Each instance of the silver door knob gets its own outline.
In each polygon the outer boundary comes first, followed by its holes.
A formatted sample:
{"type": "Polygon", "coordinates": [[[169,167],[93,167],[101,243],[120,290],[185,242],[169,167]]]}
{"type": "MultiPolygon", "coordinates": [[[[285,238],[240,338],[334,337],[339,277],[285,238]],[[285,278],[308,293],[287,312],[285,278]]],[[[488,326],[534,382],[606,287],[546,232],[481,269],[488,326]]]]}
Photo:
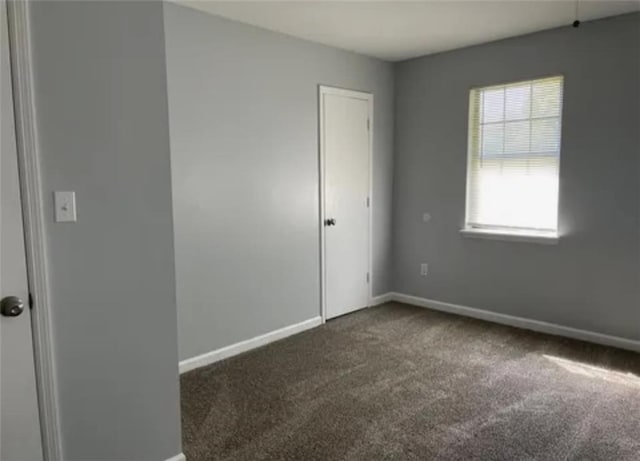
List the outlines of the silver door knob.
{"type": "Polygon", "coordinates": [[[24,310],[24,304],[22,300],[18,297],[14,296],[9,296],[2,299],[0,303],[0,311],[1,315],[9,317],[15,317],[20,315],[24,310]]]}

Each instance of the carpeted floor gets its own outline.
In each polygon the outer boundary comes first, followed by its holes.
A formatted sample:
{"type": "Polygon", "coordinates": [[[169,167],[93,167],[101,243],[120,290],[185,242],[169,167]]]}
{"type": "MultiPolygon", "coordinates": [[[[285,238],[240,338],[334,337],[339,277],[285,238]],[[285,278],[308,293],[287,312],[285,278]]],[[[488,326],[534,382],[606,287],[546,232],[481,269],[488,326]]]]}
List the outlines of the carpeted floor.
{"type": "Polygon", "coordinates": [[[640,354],[568,340],[398,304],[389,304],[344,316],[315,329],[222,362],[181,375],[184,453],[189,461],[216,460],[447,460],[602,460],[607,461],[640,460],[640,354]]]}

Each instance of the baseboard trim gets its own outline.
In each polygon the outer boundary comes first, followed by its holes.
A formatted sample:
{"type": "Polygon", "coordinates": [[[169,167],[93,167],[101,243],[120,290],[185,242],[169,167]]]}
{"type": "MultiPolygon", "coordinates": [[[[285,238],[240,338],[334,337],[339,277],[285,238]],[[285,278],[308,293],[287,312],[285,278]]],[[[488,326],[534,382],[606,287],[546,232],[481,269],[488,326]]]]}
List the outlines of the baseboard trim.
{"type": "Polygon", "coordinates": [[[389,292],[378,296],[372,297],[370,301],[369,307],[372,307],[376,306],[392,301],[394,293],[389,292]]]}
{"type": "Polygon", "coordinates": [[[186,458],[184,454],[182,453],[179,454],[167,459],[166,461],[186,461],[186,458]]]}
{"type": "Polygon", "coordinates": [[[548,334],[570,338],[623,349],[640,352],[640,341],[633,340],[559,325],[546,322],[513,316],[465,306],[398,293],[389,293],[390,300],[407,304],[478,319],[548,334]]]}
{"type": "Polygon", "coordinates": [[[194,357],[179,362],[179,370],[181,374],[219,361],[276,341],[301,332],[318,326],[322,324],[322,318],[320,316],[295,324],[246,340],[194,357]]]}

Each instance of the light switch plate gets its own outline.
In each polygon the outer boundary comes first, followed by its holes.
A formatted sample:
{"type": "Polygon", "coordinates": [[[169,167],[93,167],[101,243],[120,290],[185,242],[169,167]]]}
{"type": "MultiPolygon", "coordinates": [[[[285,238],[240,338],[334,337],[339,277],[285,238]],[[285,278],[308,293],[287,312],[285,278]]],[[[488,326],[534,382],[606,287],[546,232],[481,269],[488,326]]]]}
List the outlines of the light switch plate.
{"type": "Polygon", "coordinates": [[[75,191],[54,191],[55,222],[76,222],[77,218],[76,214],[75,191]]]}

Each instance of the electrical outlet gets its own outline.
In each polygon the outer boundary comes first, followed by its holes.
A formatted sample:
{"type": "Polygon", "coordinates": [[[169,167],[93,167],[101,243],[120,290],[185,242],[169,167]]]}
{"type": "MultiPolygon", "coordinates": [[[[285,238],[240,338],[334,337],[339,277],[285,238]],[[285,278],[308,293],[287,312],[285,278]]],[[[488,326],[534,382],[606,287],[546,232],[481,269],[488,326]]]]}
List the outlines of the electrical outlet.
{"type": "Polygon", "coordinates": [[[428,222],[431,220],[431,216],[430,213],[423,213],[423,222],[427,223],[428,222]]]}
{"type": "Polygon", "coordinates": [[[422,263],[420,267],[420,275],[423,276],[427,276],[428,274],[428,264],[426,263],[422,263]]]}

